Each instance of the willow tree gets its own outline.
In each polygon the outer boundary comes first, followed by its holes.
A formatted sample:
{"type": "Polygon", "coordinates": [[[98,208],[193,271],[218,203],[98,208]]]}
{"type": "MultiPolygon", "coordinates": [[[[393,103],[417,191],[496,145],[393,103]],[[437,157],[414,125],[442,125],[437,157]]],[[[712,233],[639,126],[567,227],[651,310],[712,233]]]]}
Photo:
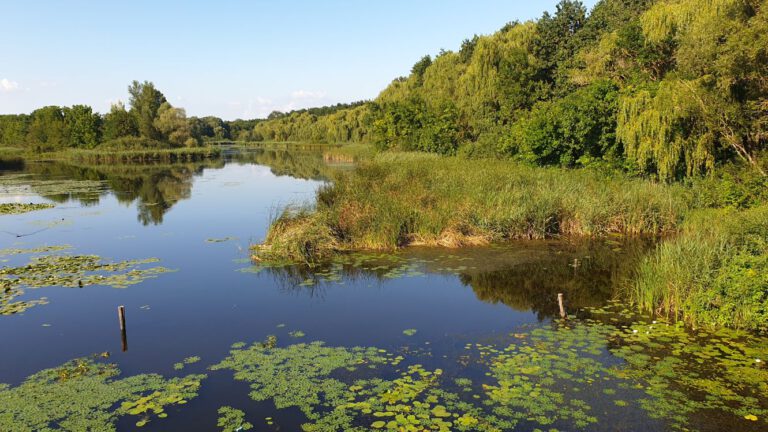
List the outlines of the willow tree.
{"type": "Polygon", "coordinates": [[[480,37],[473,51],[471,59],[459,82],[459,91],[457,95],[457,105],[462,116],[468,119],[469,127],[477,134],[490,130],[505,121],[511,121],[511,117],[516,111],[530,107],[541,94],[540,82],[535,80],[542,64],[533,53],[538,35],[534,21],[521,24],[512,24],[491,36],[480,37]]]}
{"type": "Polygon", "coordinates": [[[761,173],[765,174],[757,160],[759,151],[766,146],[766,134],[755,133],[754,128],[760,130],[768,112],[764,109],[768,87],[768,73],[766,47],[766,17],[768,0],[669,0],[656,3],[640,19],[643,35],[648,44],[673,41],[675,68],[656,78],[660,81],[640,90],[628,88],[620,103],[617,135],[626,148],[627,156],[647,170],[654,170],[665,178],[711,171],[716,161],[733,154],[745,160],[761,173]]]}
{"type": "Polygon", "coordinates": [[[663,81],[656,89],[642,89],[628,92],[620,99],[616,133],[617,137],[623,144],[627,157],[645,171],[651,172],[656,171],[662,178],[670,178],[707,172],[713,168],[715,163],[715,136],[707,127],[700,104],[695,93],[688,88],[694,84],[678,80],[663,81]]]}

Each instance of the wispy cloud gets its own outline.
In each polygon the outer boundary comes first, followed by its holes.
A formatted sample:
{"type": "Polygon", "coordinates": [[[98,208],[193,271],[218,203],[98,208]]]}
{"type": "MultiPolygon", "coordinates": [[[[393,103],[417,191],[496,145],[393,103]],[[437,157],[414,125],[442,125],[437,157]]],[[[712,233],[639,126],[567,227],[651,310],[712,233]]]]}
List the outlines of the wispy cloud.
{"type": "Polygon", "coordinates": [[[226,104],[230,109],[239,111],[240,118],[248,119],[255,118],[264,118],[272,112],[277,111],[285,112],[315,106],[319,106],[328,104],[327,93],[323,91],[295,90],[285,97],[275,100],[263,97],[256,97],[245,102],[239,101],[231,101],[226,104]]]}
{"type": "Polygon", "coordinates": [[[322,99],[326,96],[326,92],[320,91],[296,90],[291,93],[292,99],[305,100],[309,99],[311,100],[322,99]]]}
{"type": "Polygon", "coordinates": [[[8,93],[11,92],[15,91],[19,89],[19,83],[15,81],[10,80],[6,78],[2,78],[4,79],[0,79],[0,92],[8,93]]]}

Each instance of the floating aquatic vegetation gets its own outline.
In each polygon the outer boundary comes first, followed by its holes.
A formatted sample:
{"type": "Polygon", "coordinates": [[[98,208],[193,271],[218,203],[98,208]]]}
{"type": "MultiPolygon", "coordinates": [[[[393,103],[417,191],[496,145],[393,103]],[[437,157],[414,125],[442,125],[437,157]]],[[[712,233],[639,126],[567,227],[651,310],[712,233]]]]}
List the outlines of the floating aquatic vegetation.
{"type": "Polygon", "coordinates": [[[362,275],[380,280],[422,276],[425,274],[421,269],[427,261],[422,259],[404,257],[400,254],[392,253],[368,253],[356,252],[347,254],[335,255],[330,261],[308,265],[297,265],[291,262],[283,261],[267,261],[257,260],[254,265],[241,269],[240,272],[259,273],[266,270],[281,277],[287,284],[293,287],[312,287],[324,284],[344,284],[344,277],[362,275]]]}
{"type": "Polygon", "coordinates": [[[198,362],[202,359],[198,356],[192,356],[186,358],[181,362],[174,363],[173,368],[176,370],[182,370],[187,365],[193,364],[198,362]]]}
{"type": "Polygon", "coordinates": [[[289,336],[295,338],[301,338],[305,336],[305,334],[304,332],[300,330],[295,330],[297,331],[293,331],[289,332],[289,336]]]}
{"type": "Polygon", "coordinates": [[[68,219],[60,218],[61,219],[47,220],[38,220],[30,221],[28,224],[49,229],[62,226],[69,226],[73,224],[73,221],[68,219]]]}
{"type": "Polygon", "coordinates": [[[223,432],[234,432],[245,431],[253,429],[253,425],[251,423],[244,421],[245,413],[242,411],[228,406],[224,406],[218,409],[219,419],[218,417],[217,426],[221,428],[223,432]]]}
{"type": "Polygon", "coordinates": [[[35,211],[41,210],[48,209],[55,207],[53,204],[49,204],[45,203],[41,204],[27,203],[2,203],[0,206],[0,215],[20,214],[35,211]]]}
{"type": "Polygon", "coordinates": [[[23,383],[14,387],[0,384],[0,430],[7,431],[37,430],[42,431],[115,431],[114,424],[118,417],[129,415],[143,415],[136,425],[144,425],[154,416],[160,418],[167,417],[163,407],[181,404],[196,396],[201,381],[206,375],[191,375],[181,378],[167,379],[157,374],[144,374],[118,379],[120,372],[115,365],[99,363],[89,358],[81,358],[69,362],[59,367],[41,371],[27,378],[23,383]]]}
{"type": "Polygon", "coordinates": [[[70,196],[87,197],[85,196],[97,197],[106,190],[106,183],[102,181],[62,179],[48,180],[37,179],[27,174],[0,175],[0,193],[8,195],[14,195],[35,194],[43,196],[70,196]]]}
{"type": "Polygon", "coordinates": [[[11,290],[13,291],[0,293],[0,315],[11,315],[24,312],[26,310],[35,306],[48,304],[48,301],[47,297],[42,297],[38,299],[12,302],[12,299],[24,293],[20,290],[11,290]]]}
{"type": "Polygon", "coordinates": [[[226,242],[234,240],[238,240],[237,239],[236,237],[225,237],[223,238],[210,238],[206,239],[207,244],[208,243],[219,243],[226,242]]]}
{"type": "MultiPolygon", "coordinates": [[[[96,255],[51,255],[33,256],[28,264],[15,267],[8,266],[0,268],[0,315],[9,315],[21,312],[31,307],[48,303],[44,298],[19,302],[11,302],[15,298],[21,296],[26,288],[39,288],[55,286],[68,287],[83,287],[91,285],[104,285],[122,289],[171,270],[163,267],[139,268],[141,266],[160,261],[155,258],[139,260],[129,260],[114,262],[106,262],[96,255]]],[[[40,251],[63,250],[64,246],[52,246],[47,249],[42,248],[12,251],[14,253],[36,253],[40,251]]]]}
{"type": "Polygon", "coordinates": [[[414,336],[417,332],[417,330],[415,329],[405,329],[407,330],[403,330],[403,334],[407,336],[414,336]]]}
{"type": "Polygon", "coordinates": [[[16,255],[23,254],[34,254],[43,253],[58,252],[71,249],[73,247],[70,245],[54,245],[50,246],[44,246],[33,248],[18,248],[0,249],[0,256],[16,255]]]}
{"type": "Polygon", "coordinates": [[[193,375],[183,378],[174,378],[168,381],[164,386],[145,396],[142,396],[136,399],[122,402],[118,412],[133,415],[140,415],[143,417],[135,423],[137,427],[141,427],[147,424],[151,419],[153,415],[162,418],[168,417],[164,407],[171,405],[177,405],[186,404],[189,399],[195,397],[200,386],[200,381],[205,378],[205,375],[193,375]]]}
{"type": "Polygon", "coordinates": [[[146,269],[138,269],[140,265],[160,262],[157,258],[111,262],[106,262],[96,255],[47,255],[38,257],[33,257],[28,265],[17,267],[4,267],[0,269],[0,287],[13,287],[20,286],[32,288],[37,288],[53,286],[74,287],[81,287],[91,285],[102,285],[122,288],[139,283],[144,280],[171,271],[163,267],[154,267],[146,269]]]}
{"type": "Polygon", "coordinates": [[[638,321],[638,317],[626,308],[613,306],[592,311],[595,318],[554,323],[552,327],[535,329],[526,335],[514,334],[517,342],[502,348],[482,344],[468,345],[467,349],[476,350],[478,363],[490,365],[490,375],[497,383],[482,385],[493,413],[514,423],[524,420],[547,426],[561,420],[580,428],[599,421],[586,399],[580,396],[581,390],[596,387],[617,407],[635,406],[647,411],[649,417],[666,421],[672,428],[680,430],[696,430],[691,421],[694,416],[712,412],[721,417],[731,415],[734,422],[765,419],[768,414],[765,397],[768,393],[768,371],[753,360],[768,355],[768,345],[765,340],[749,334],[725,330],[714,332],[688,330],[682,326],[662,322],[638,321]]]}
{"type": "Polygon", "coordinates": [[[304,424],[304,431],[321,432],[340,430],[366,430],[413,431],[434,430],[443,432],[453,430],[498,431],[509,425],[505,422],[486,416],[481,407],[462,401],[458,395],[440,389],[438,385],[444,371],[437,369],[433,371],[427,370],[420,365],[411,365],[394,380],[373,379],[356,381],[348,389],[347,403],[338,406],[312,423],[304,424]]]}
{"type": "Polygon", "coordinates": [[[768,415],[764,400],[768,390],[768,374],[761,360],[768,357],[768,345],[765,340],[743,333],[727,331],[700,333],[667,323],[642,321],[626,307],[593,310],[592,318],[555,322],[552,326],[510,334],[510,345],[467,344],[470,358],[462,366],[475,365],[486,368],[485,378],[475,381],[460,375],[445,384],[442,369],[428,370],[419,365],[410,365],[394,379],[383,379],[405,359],[374,348],[330,348],[319,342],[278,347],[273,339],[247,348],[238,343],[229,358],[212,369],[232,369],[236,379],[250,382],[253,400],[273,400],[277,408],[297,407],[308,417],[303,429],[310,432],[381,430],[495,431],[521,429],[585,428],[604,420],[605,411],[592,409],[593,400],[620,409],[645,410],[649,416],[677,430],[696,430],[694,415],[730,416],[746,430],[750,424],[763,423],[768,415]],[[452,383],[459,392],[454,394],[443,387],[452,383]],[[381,368],[371,379],[370,367],[381,368]]]}
{"type": "Polygon", "coordinates": [[[330,377],[334,373],[351,373],[356,370],[385,364],[388,358],[376,348],[361,348],[327,347],[322,342],[302,343],[279,348],[269,341],[262,343],[256,343],[250,346],[231,350],[229,356],[221,362],[211,367],[212,370],[233,370],[235,379],[250,383],[251,389],[250,397],[256,401],[273,400],[277,408],[297,407],[310,419],[318,419],[323,406],[338,406],[344,404],[348,395],[348,385],[335,377],[330,377]]]}

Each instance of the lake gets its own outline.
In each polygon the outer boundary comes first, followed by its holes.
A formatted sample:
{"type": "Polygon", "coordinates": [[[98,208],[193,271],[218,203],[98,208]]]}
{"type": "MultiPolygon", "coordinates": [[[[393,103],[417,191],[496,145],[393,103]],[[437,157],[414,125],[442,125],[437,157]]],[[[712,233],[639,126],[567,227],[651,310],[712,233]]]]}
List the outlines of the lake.
{"type": "Polygon", "coordinates": [[[675,430],[765,430],[768,413],[768,339],[745,333],[688,329],[678,324],[636,315],[621,299],[621,288],[639,258],[655,245],[653,239],[558,240],[519,242],[464,249],[415,248],[394,252],[373,251],[347,255],[315,268],[252,264],[248,246],[263,240],[271,219],[286,205],[311,204],[316,190],[346,165],[328,165],[318,149],[289,150],[264,147],[228,150],[222,159],[191,164],[78,166],[55,162],[7,162],[0,165],[0,202],[53,203],[56,208],[0,217],[0,251],[5,281],[0,320],[0,384],[0,429],[29,430],[45,425],[53,430],[84,430],[83,415],[99,427],[146,431],[246,430],[247,422],[264,431],[324,430],[579,430],[602,431],[675,430]],[[116,308],[125,306],[126,330],[121,335],[116,308]],[[557,293],[563,293],[567,319],[561,319],[557,293]]]}

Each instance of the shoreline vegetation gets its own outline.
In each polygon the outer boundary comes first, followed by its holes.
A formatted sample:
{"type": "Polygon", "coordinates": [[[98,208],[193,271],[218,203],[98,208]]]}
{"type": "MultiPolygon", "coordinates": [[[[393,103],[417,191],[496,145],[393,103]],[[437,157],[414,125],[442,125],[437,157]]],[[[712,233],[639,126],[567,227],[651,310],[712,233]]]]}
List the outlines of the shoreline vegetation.
{"type": "Polygon", "coordinates": [[[582,237],[653,236],[660,240],[621,285],[620,295],[641,310],[685,322],[693,326],[732,327],[761,332],[768,331],[768,230],[767,180],[749,167],[737,164],[723,167],[710,176],[669,183],[629,176],[612,170],[538,167],[502,160],[445,157],[422,153],[384,152],[360,163],[355,170],[337,173],[332,182],[319,189],[314,206],[289,207],[274,217],[263,243],[252,246],[253,259],[266,265],[292,263],[314,266],[330,261],[338,254],[364,250],[392,250],[408,246],[434,246],[450,248],[484,245],[507,240],[582,237]]]}
{"type": "Polygon", "coordinates": [[[329,257],[338,252],[369,249],[389,250],[410,245],[456,247],[487,244],[510,239],[539,239],[563,236],[597,236],[613,233],[633,235],[661,235],[673,233],[691,204],[690,192],[680,185],[669,185],[596,170],[570,170],[534,167],[497,160],[471,160],[418,153],[382,153],[348,173],[340,173],[332,183],[320,189],[314,208],[289,207],[274,220],[263,244],[253,248],[258,259],[312,263],[329,257]]]}

